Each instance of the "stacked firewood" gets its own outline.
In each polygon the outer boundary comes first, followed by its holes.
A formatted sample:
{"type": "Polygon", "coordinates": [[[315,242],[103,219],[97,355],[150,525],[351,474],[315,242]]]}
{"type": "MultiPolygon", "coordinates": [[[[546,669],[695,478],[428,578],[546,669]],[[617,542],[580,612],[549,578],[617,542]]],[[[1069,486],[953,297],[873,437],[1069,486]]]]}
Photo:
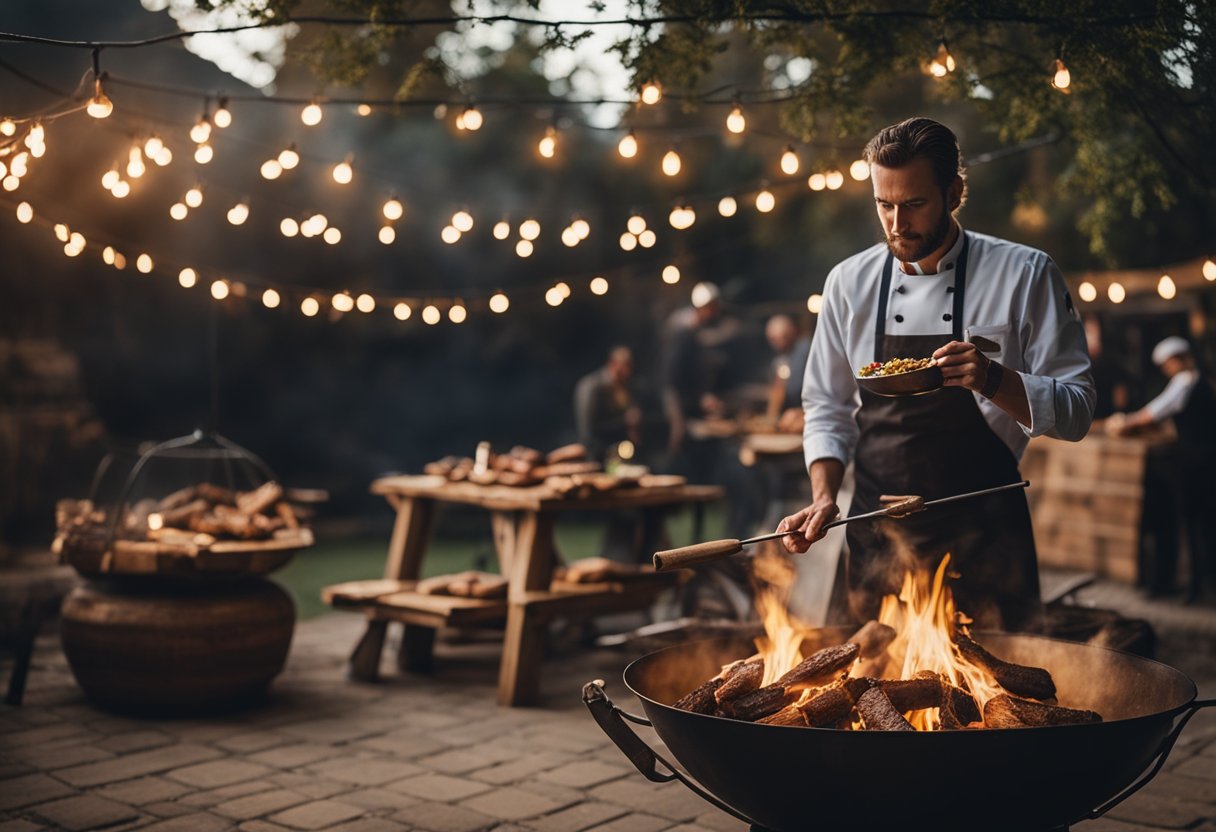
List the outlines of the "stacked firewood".
{"type": "Polygon", "coordinates": [[[765,661],[759,655],[724,666],[721,672],[677,701],[674,706],[683,710],[758,723],[798,727],[898,731],[915,731],[906,714],[937,707],[942,730],[989,728],[1037,727],[1102,721],[1100,714],[1057,706],[1055,686],[1048,670],[1001,661],[960,630],[954,640],[964,658],[991,674],[1006,692],[985,701],[982,708],[970,691],[956,686],[943,676],[926,670],[909,679],[879,679],[854,670],[881,669],[886,649],[896,635],[893,629],[872,620],[846,643],[821,649],[768,685],[762,685],[765,661]]]}
{"type": "Polygon", "coordinates": [[[588,459],[586,448],[580,444],[565,445],[547,453],[523,446],[516,446],[506,453],[494,453],[488,442],[481,442],[474,458],[450,456],[425,465],[425,474],[442,476],[453,482],[467,481],[482,485],[529,486],[540,484],[550,478],[594,474],[602,471],[602,465],[588,459]]]}

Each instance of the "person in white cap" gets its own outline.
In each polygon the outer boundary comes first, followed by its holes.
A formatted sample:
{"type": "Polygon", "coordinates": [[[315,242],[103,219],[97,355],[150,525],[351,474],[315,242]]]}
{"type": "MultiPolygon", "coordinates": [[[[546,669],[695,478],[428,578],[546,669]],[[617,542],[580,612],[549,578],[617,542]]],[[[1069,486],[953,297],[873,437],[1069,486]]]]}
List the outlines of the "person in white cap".
{"type": "Polygon", "coordinates": [[[1115,413],[1106,421],[1105,428],[1109,434],[1119,436],[1127,435],[1145,427],[1176,417],[1186,409],[1201,377],[1197,369],[1190,345],[1185,339],[1177,336],[1169,336],[1158,343],[1152,352],[1152,361],[1168,379],[1165,389],[1141,409],[1129,414],[1115,413]]]}

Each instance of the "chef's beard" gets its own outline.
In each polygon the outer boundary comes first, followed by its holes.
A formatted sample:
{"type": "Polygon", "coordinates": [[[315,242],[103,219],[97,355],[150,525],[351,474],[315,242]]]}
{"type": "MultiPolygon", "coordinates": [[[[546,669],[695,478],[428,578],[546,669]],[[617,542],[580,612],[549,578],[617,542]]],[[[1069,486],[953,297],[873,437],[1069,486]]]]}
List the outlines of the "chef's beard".
{"type": "Polygon", "coordinates": [[[939,222],[928,235],[904,236],[894,237],[886,234],[886,242],[889,249],[895,258],[905,263],[917,263],[938,249],[948,236],[952,223],[950,211],[943,204],[943,209],[939,222]]]}

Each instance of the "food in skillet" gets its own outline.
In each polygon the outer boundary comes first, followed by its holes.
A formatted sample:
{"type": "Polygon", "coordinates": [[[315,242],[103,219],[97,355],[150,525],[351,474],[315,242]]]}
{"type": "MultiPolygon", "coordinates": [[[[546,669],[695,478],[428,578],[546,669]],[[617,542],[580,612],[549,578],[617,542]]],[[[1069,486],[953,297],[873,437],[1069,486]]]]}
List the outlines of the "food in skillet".
{"type": "Polygon", "coordinates": [[[929,368],[936,365],[932,358],[915,359],[911,358],[894,358],[883,363],[873,362],[860,368],[857,375],[864,378],[891,376],[929,368]]]}

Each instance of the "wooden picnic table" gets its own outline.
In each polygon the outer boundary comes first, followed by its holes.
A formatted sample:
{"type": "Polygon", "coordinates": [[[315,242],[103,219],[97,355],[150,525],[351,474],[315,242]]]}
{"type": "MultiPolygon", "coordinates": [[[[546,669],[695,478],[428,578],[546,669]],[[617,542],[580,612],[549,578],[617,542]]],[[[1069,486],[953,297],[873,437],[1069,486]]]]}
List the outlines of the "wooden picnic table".
{"type": "Polygon", "coordinates": [[[368,617],[367,629],[351,656],[351,678],[368,681],[376,680],[388,624],[395,621],[405,626],[399,663],[403,669],[422,671],[431,669],[434,634],[439,626],[505,624],[497,702],[511,706],[535,703],[539,690],[539,674],[547,623],[553,616],[587,616],[645,607],[671,583],[658,574],[651,579],[568,585],[553,579],[558,560],[554,538],[556,515],[570,510],[640,510],[651,519],[677,506],[692,505],[697,511],[697,526],[704,504],[723,498],[720,487],[680,484],[647,487],[626,486],[604,491],[564,495],[547,486],[515,487],[456,482],[433,476],[390,476],[373,481],[371,492],[385,497],[397,515],[387,554],[383,580],[342,584],[325,589],[325,600],[338,608],[361,609],[368,617]],[[420,594],[412,590],[418,581],[437,507],[445,502],[470,505],[489,510],[498,564],[508,583],[506,600],[420,594]]]}

